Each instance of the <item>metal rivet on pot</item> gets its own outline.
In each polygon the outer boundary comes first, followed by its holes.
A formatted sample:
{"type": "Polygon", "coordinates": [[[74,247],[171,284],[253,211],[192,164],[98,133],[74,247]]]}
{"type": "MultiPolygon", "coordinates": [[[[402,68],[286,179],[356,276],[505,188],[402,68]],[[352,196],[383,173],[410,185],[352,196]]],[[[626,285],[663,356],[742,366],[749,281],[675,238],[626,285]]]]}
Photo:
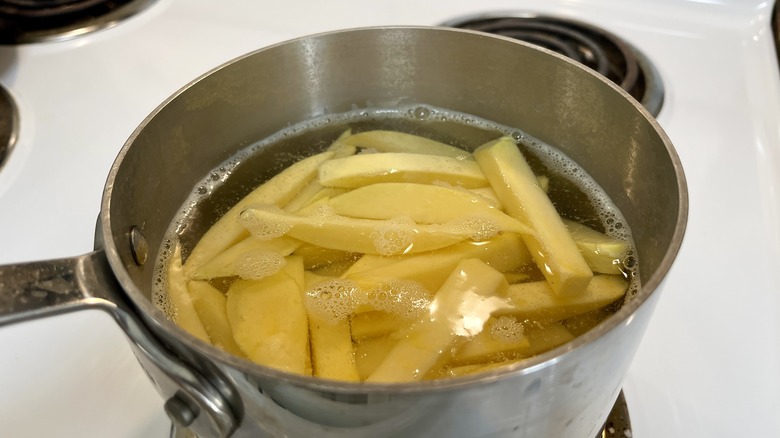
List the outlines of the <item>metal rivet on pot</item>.
{"type": "Polygon", "coordinates": [[[180,427],[185,428],[192,424],[197,416],[197,411],[191,407],[189,403],[178,393],[166,401],[164,405],[164,410],[173,423],[180,427]]]}
{"type": "Polygon", "coordinates": [[[137,265],[143,266],[147,260],[149,247],[145,237],[137,226],[131,227],[129,235],[131,251],[134,260],[137,265]]]}

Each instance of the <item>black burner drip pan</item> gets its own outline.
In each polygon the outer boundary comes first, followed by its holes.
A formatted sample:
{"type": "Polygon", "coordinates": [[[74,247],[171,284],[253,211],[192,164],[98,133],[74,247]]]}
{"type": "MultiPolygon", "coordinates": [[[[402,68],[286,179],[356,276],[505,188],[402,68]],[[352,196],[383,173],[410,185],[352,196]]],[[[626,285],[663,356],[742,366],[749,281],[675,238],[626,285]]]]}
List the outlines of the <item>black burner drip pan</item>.
{"type": "Polygon", "coordinates": [[[9,92],[0,84],[0,171],[3,165],[16,142],[19,124],[19,120],[17,108],[9,92]]]}
{"type": "Polygon", "coordinates": [[[146,8],[154,0],[0,0],[0,44],[10,45],[69,39],[112,26],[146,8]]]}
{"type": "Polygon", "coordinates": [[[625,90],[641,103],[654,117],[658,114],[662,105],[664,92],[660,77],[650,62],[635,48],[617,36],[596,26],[570,19],[521,12],[515,13],[483,14],[458,18],[442,23],[442,26],[473,30],[504,36],[527,42],[553,51],[579,62],[604,76],[625,90]]]}

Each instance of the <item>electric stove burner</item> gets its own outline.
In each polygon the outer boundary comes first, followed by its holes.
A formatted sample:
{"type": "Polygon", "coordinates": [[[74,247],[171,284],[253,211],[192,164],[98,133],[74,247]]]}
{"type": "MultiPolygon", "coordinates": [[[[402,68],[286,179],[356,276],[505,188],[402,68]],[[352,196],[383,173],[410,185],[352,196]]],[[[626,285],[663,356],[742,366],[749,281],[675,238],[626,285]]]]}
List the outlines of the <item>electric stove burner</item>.
{"type": "Polygon", "coordinates": [[[65,40],[113,26],[122,20],[135,14],[151,4],[153,0],[0,0],[0,44],[20,44],[56,40],[65,40]]]}
{"type": "Polygon", "coordinates": [[[3,164],[10,152],[16,141],[19,123],[17,108],[10,94],[4,87],[0,86],[0,169],[2,169],[3,164]]]}
{"type": "Polygon", "coordinates": [[[626,402],[623,392],[621,391],[601,431],[595,438],[628,438],[632,437],[630,419],[626,402]]]}
{"type": "Polygon", "coordinates": [[[444,26],[475,30],[517,39],[557,52],[587,66],[611,80],[637,99],[654,116],[658,115],[663,101],[663,87],[659,76],[650,62],[636,49],[618,37],[604,30],[582,22],[554,17],[522,13],[514,15],[501,13],[492,15],[488,14],[453,19],[442,24],[444,26]]]}

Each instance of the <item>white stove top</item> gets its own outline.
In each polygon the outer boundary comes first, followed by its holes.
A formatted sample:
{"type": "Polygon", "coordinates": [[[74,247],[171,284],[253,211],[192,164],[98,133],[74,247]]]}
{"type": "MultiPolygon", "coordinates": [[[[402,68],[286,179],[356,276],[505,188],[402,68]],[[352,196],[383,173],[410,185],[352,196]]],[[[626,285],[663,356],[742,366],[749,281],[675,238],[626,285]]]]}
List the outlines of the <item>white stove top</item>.
{"type": "MultiPolygon", "coordinates": [[[[0,83],[9,88],[21,109],[20,141],[0,174],[0,264],[72,256],[90,251],[105,178],[117,152],[139,122],[170,94],[205,71],[243,53],[290,38],[332,29],[391,24],[433,25],[458,16],[497,10],[531,10],[601,25],[639,48],[657,66],[666,87],[666,100],[658,119],[679,151],[688,179],[691,209],[686,239],[625,384],[634,438],[691,437],[780,436],[780,194],[780,80],[770,27],[771,3],[759,0],[683,1],[534,0],[432,1],[289,1],[279,5],[255,1],[159,0],[149,9],[114,28],[69,41],[0,48],[0,83]]],[[[0,435],[11,437],[166,437],[170,428],[160,400],[132,354],[120,329],[105,315],[90,311],[0,328],[0,435]]]]}

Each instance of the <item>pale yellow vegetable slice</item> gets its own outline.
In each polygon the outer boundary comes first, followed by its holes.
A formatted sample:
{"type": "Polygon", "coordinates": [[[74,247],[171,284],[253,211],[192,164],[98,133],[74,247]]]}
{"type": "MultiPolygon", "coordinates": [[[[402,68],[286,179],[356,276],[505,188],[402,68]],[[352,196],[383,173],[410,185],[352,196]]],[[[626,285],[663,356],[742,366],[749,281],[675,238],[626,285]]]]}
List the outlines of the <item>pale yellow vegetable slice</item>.
{"type": "Polygon", "coordinates": [[[275,239],[265,240],[258,239],[250,235],[243,240],[230,247],[196,269],[192,274],[192,280],[205,280],[219,277],[240,276],[246,279],[258,279],[276,272],[281,266],[273,270],[252,267],[267,260],[270,268],[274,255],[280,260],[289,255],[302,244],[299,240],[284,236],[275,239]],[[252,270],[258,274],[265,273],[265,275],[252,275],[252,270]]]}
{"type": "MultiPolygon", "coordinates": [[[[573,335],[560,323],[553,323],[545,327],[528,329],[522,339],[515,344],[511,343],[498,343],[494,340],[489,341],[491,345],[481,345],[472,351],[479,352],[484,360],[479,363],[472,363],[475,358],[469,358],[466,354],[470,350],[463,351],[469,344],[464,344],[463,348],[459,349],[447,365],[435,377],[456,377],[495,369],[517,363],[519,358],[532,356],[550,350],[574,339],[573,335]],[[501,357],[512,357],[508,360],[502,360],[501,357]]],[[[481,332],[479,336],[484,336],[481,332]]]]}
{"type": "Polygon", "coordinates": [[[595,272],[605,274],[622,274],[621,270],[622,264],[626,257],[629,249],[629,245],[627,241],[612,238],[604,234],[576,222],[568,220],[563,221],[569,231],[589,266],[595,272]]]}
{"type": "Polygon", "coordinates": [[[284,205],[283,210],[290,212],[295,212],[306,206],[313,200],[317,200],[324,196],[329,196],[324,192],[325,188],[316,180],[312,180],[303,188],[299,191],[297,195],[284,205]]]}
{"type": "MultiPolygon", "coordinates": [[[[390,256],[368,255],[363,255],[342,275],[346,277],[354,276],[363,272],[375,269],[390,265],[407,258],[416,257],[424,254],[417,254],[419,255],[401,256],[390,256]]],[[[457,246],[462,244],[457,244],[452,247],[453,249],[457,246]]],[[[430,253],[435,253],[438,251],[434,251],[430,253]]]]}
{"type": "Polygon", "coordinates": [[[386,336],[386,335],[403,327],[405,323],[411,323],[398,315],[385,311],[375,310],[366,312],[356,313],[351,318],[351,333],[353,341],[361,341],[367,339],[386,336]]]}
{"type": "Polygon", "coordinates": [[[517,363],[516,359],[492,363],[485,363],[455,366],[448,366],[439,371],[436,375],[432,376],[433,378],[454,377],[460,377],[496,369],[511,365],[517,363]]]}
{"type": "Polygon", "coordinates": [[[354,264],[354,260],[341,260],[330,264],[313,269],[312,272],[322,276],[335,277],[340,277],[354,264]]]}
{"type": "MultiPolygon", "coordinates": [[[[360,380],[356,364],[350,329],[350,323],[348,318],[329,320],[307,309],[309,323],[310,343],[313,374],[318,377],[330,379],[353,381],[360,380]]],[[[306,288],[308,289],[315,283],[327,279],[307,272],[305,276],[306,288]]]]}
{"type": "Polygon", "coordinates": [[[340,158],[356,154],[357,149],[356,146],[350,144],[344,140],[353,134],[350,127],[340,134],[340,136],[329,146],[327,150],[335,153],[333,158],[340,158]]]}
{"type": "Polygon", "coordinates": [[[542,353],[562,345],[574,339],[574,335],[565,328],[563,324],[559,323],[552,323],[541,328],[529,329],[525,332],[530,345],[526,351],[526,355],[531,356],[542,353]]]}
{"type": "Polygon", "coordinates": [[[372,130],[351,135],[341,140],[345,143],[355,146],[374,149],[381,152],[398,152],[437,155],[463,159],[472,157],[470,153],[466,151],[450,145],[416,135],[396,131],[378,130],[372,130]]]}
{"type": "Polygon", "coordinates": [[[344,262],[354,262],[360,258],[360,254],[325,248],[310,244],[303,244],[293,251],[293,254],[302,256],[304,263],[305,270],[313,270],[327,266],[335,263],[344,262]]]}
{"type": "Polygon", "coordinates": [[[466,220],[483,220],[486,227],[497,227],[503,232],[524,233],[530,232],[529,228],[500,210],[493,207],[480,196],[467,191],[434,185],[410,183],[379,183],[361,187],[330,199],[329,204],[337,214],[350,217],[372,219],[390,219],[398,217],[409,218],[417,223],[440,224],[466,220]]]}
{"type": "Polygon", "coordinates": [[[194,336],[206,342],[211,342],[210,338],[203,324],[198,315],[187,288],[187,279],[183,272],[181,258],[181,250],[179,245],[177,244],[169,261],[167,276],[167,292],[169,303],[171,307],[171,317],[175,323],[194,336]]]}
{"type": "Polygon", "coordinates": [[[536,274],[529,271],[519,271],[505,272],[505,276],[509,284],[528,282],[542,279],[540,273],[536,274]]]}
{"type": "Polygon", "coordinates": [[[522,324],[515,319],[510,317],[491,318],[486,325],[486,329],[474,336],[462,345],[451,358],[450,363],[458,365],[478,364],[499,361],[517,357],[526,352],[530,347],[530,343],[524,332],[522,324]]]}
{"type": "Polygon", "coordinates": [[[438,225],[415,224],[411,222],[389,221],[350,218],[333,215],[298,216],[281,210],[262,206],[245,209],[238,220],[258,238],[274,238],[284,235],[290,236],[310,244],[341,251],[369,254],[392,255],[424,252],[445,247],[472,237],[475,231],[464,227],[455,228],[438,225]]]}
{"type": "Polygon", "coordinates": [[[512,304],[511,308],[498,311],[497,314],[509,314],[514,315],[521,319],[540,321],[557,321],[592,311],[605,306],[623,297],[627,289],[628,283],[623,277],[616,275],[595,275],[583,294],[563,296],[554,293],[546,281],[512,284],[508,286],[506,296],[512,304]]]}
{"type": "Polygon", "coordinates": [[[483,326],[492,312],[505,306],[505,302],[497,296],[506,288],[506,282],[502,274],[478,259],[467,259],[458,264],[436,295],[431,306],[430,316],[425,318],[416,325],[407,336],[399,340],[385,359],[366,380],[372,382],[399,382],[420,380],[442,359],[442,355],[459,343],[483,330],[483,326]]]}
{"type": "Polygon", "coordinates": [[[473,154],[508,213],[533,229],[536,233],[523,236],[525,242],[540,269],[555,292],[561,295],[575,295],[583,292],[592,278],[592,272],[569,233],[552,203],[540,186],[536,177],[513,140],[508,137],[503,137],[480,146],[473,154]]]}
{"type": "Polygon", "coordinates": [[[288,202],[316,176],[320,165],[334,156],[334,152],[327,151],[322,153],[305,158],[293,164],[255,189],[237,203],[226,213],[203,235],[190,254],[185,264],[185,273],[188,277],[199,267],[216,256],[221,252],[240,241],[248,235],[247,231],[238,222],[238,215],[248,206],[254,204],[284,205],[288,202]]]}
{"type": "Polygon", "coordinates": [[[332,187],[353,188],[380,182],[408,182],[428,184],[442,183],[469,188],[484,187],[488,185],[487,181],[479,166],[473,160],[459,160],[455,158],[441,156],[405,153],[374,153],[370,154],[360,154],[348,157],[330,160],[321,165],[319,171],[319,181],[323,186],[332,187]]]}
{"type": "Polygon", "coordinates": [[[378,337],[362,340],[355,345],[355,355],[358,374],[361,380],[367,379],[377,368],[387,356],[397,342],[397,340],[388,336],[383,337],[378,337]]]}
{"type": "MultiPolygon", "coordinates": [[[[479,188],[471,189],[468,191],[482,197],[494,207],[502,210],[504,209],[503,205],[501,201],[496,194],[492,187],[483,187],[479,188]]],[[[542,189],[546,193],[549,189],[549,177],[542,175],[537,175],[537,181],[542,189]]]]}
{"type": "Polygon", "coordinates": [[[231,326],[227,318],[226,307],[226,298],[224,294],[206,282],[202,281],[190,281],[187,286],[195,308],[200,319],[213,344],[217,347],[229,353],[242,357],[247,357],[235,342],[231,326]]]}
{"type": "Polygon", "coordinates": [[[562,322],[566,329],[575,336],[580,336],[602,322],[610,314],[603,308],[568,318],[562,322]]]}
{"type": "Polygon", "coordinates": [[[328,199],[348,192],[348,189],[343,189],[331,187],[324,187],[317,181],[315,180],[310,182],[307,186],[300,191],[299,194],[284,206],[284,210],[293,213],[301,211],[323,199],[328,199]]]}
{"type": "Polygon", "coordinates": [[[489,203],[493,207],[503,210],[503,205],[493,189],[489,187],[483,187],[471,189],[467,190],[472,194],[480,196],[484,201],[489,203]]]}
{"type": "Polygon", "coordinates": [[[373,280],[377,284],[392,278],[414,281],[432,293],[438,290],[460,261],[469,258],[478,258],[499,271],[512,271],[533,261],[521,239],[516,234],[506,233],[490,241],[482,243],[464,242],[444,249],[423,254],[392,258],[369,255],[363,257],[345,273],[345,278],[356,280],[365,286],[373,280]]]}
{"type": "Polygon", "coordinates": [[[306,309],[303,304],[302,289],[297,280],[303,277],[302,261],[298,263],[289,261],[284,269],[271,276],[261,280],[238,280],[230,288],[227,294],[226,311],[236,342],[249,359],[259,364],[289,372],[308,375],[312,374],[309,352],[309,333],[306,309]]]}
{"type": "Polygon", "coordinates": [[[296,283],[298,287],[301,291],[304,291],[306,287],[306,282],[305,277],[306,273],[304,267],[303,260],[301,256],[291,255],[286,257],[287,263],[284,268],[285,273],[291,277],[296,283]]]}

